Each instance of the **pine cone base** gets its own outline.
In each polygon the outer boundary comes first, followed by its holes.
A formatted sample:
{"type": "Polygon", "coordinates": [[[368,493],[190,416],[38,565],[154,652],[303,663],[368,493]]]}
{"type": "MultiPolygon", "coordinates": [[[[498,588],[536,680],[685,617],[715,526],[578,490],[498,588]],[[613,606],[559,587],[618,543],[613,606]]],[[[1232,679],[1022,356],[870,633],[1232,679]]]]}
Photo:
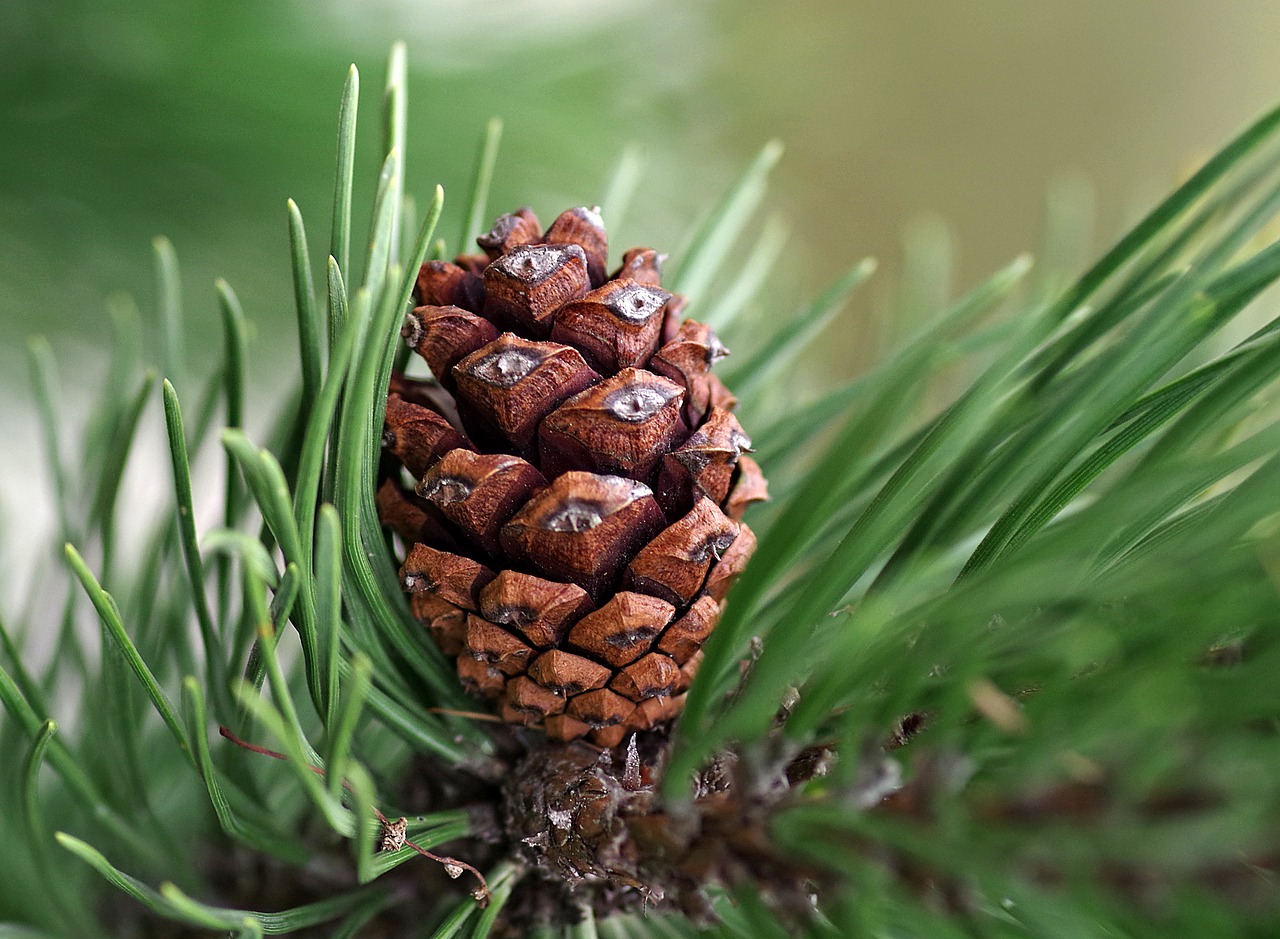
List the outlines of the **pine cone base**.
{"type": "Polygon", "coordinates": [[[749,773],[725,756],[697,778],[693,801],[672,813],[655,790],[671,741],[663,734],[631,736],[627,747],[602,752],[579,741],[538,747],[514,768],[503,789],[506,835],[530,869],[504,913],[505,922],[556,926],[577,923],[588,908],[597,919],[630,911],[678,911],[702,924],[716,921],[706,888],[748,882],[765,891],[770,906],[801,924],[812,915],[811,897],[816,883],[829,875],[795,859],[780,856],[767,834],[770,820],[825,763],[808,751],[791,760],[775,760],[772,784],[762,785],[757,766],[749,773]]]}

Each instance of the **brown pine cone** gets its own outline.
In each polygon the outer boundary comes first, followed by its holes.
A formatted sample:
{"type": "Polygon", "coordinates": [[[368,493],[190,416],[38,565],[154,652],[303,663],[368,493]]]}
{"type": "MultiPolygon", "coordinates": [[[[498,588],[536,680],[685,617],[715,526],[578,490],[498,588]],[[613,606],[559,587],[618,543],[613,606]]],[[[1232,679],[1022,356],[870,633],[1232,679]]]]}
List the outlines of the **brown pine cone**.
{"type": "Polygon", "coordinates": [[[655,728],[677,716],[728,587],[751,555],[756,539],[740,520],[748,504],[767,498],[764,480],[733,410],[735,401],[710,369],[727,352],[707,326],[679,318],[685,299],[660,288],[661,257],[648,247],[628,250],[612,277],[607,272],[607,237],[597,210],[568,209],[544,232],[528,208],[501,217],[478,243],[484,254],[424,263],[417,280],[417,307],[408,315],[402,335],[432,370],[434,381],[393,378],[386,411],[384,478],[376,500],[383,522],[400,536],[408,551],[400,575],[415,614],[456,664],[465,688],[494,702],[507,722],[541,728],[554,740],[588,739],[602,747],[616,746],[630,731],[655,728]]]}

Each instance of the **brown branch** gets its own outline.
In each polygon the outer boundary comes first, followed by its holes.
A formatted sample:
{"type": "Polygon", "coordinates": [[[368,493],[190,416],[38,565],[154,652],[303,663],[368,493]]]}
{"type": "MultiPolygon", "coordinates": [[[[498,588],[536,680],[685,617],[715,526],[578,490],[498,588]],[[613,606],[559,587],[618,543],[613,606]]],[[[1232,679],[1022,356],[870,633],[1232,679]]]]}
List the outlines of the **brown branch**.
{"type": "MultiPolygon", "coordinates": [[[[472,891],[472,895],[482,909],[488,905],[491,895],[486,879],[475,867],[464,861],[452,857],[437,855],[403,836],[387,838],[388,830],[402,829],[406,822],[403,817],[392,823],[375,805],[373,810],[381,826],[384,837],[380,844],[385,843],[392,848],[402,845],[410,848],[420,855],[440,864],[451,879],[457,879],[463,872],[470,872],[480,884],[472,891]]],[[[279,760],[289,760],[285,754],[245,741],[236,735],[224,725],[219,725],[219,734],[234,744],[251,752],[279,760]]],[[[325,768],[312,765],[306,767],[318,775],[328,777],[325,768]]],[[[355,792],[348,781],[343,780],[343,790],[354,796],[355,792]]]]}
{"type": "Polygon", "coordinates": [[[426,709],[431,713],[460,717],[481,721],[485,721],[499,723],[507,723],[500,717],[493,714],[436,707],[426,709]]]}

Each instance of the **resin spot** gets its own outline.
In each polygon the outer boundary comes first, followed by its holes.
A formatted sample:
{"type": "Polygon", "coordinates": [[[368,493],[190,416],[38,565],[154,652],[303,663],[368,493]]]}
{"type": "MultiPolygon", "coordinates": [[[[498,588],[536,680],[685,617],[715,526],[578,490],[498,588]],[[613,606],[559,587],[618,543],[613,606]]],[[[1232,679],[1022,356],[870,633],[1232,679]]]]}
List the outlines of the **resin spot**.
{"type": "Polygon", "coordinates": [[[575,246],[549,245],[518,246],[493,263],[496,269],[526,283],[534,283],[559,269],[574,253],[581,254],[582,249],[575,246]]]}
{"type": "Polygon", "coordinates": [[[630,423],[641,423],[651,418],[669,402],[675,395],[666,393],[663,389],[652,386],[633,384],[608,394],[602,403],[604,409],[617,419],[630,423]]]}
{"type": "Polygon", "coordinates": [[[550,531],[579,533],[587,531],[602,523],[604,516],[597,504],[572,500],[546,518],[543,527],[550,531]]]}
{"type": "Polygon", "coordinates": [[[632,323],[641,324],[646,322],[663,307],[668,297],[667,293],[639,284],[633,284],[615,293],[609,304],[611,311],[620,318],[632,323]]]}
{"type": "Polygon", "coordinates": [[[542,357],[526,350],[516,349],[505,349],[483,359],[472,368],[472,374],[477,378],[489,384],[501,387],[511,387],[524,378],[541,363],[542,357]]]}
{"type": "Polygon", "coordinates": [[[441,476],[431,487],[419,493],[424,497],[438,504],[443,505],[464,501],[471,495],[473,488],[469,483],[455,477],[441,476]]]}

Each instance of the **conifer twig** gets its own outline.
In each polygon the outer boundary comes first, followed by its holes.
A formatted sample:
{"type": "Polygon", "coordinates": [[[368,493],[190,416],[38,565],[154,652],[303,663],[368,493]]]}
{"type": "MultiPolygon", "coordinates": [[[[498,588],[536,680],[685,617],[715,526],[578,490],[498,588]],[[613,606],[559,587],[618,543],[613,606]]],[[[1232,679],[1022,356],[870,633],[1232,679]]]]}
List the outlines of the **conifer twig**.
{"type": "MultiPolygon", "coordinates": [[[[478,880],[478,886],[471,892],[482,909],[488,905],[491,894],[487,881],[481,872],[469,863],[452,857],[438,855],[408,839],[405,835],[406,819],[402,818],[391,821],[374,805],[373,810],[381,826],[379,850],[394,850],[402,846],[408,847],[420,855],[441,865],[451,879],[455,879],[464,872],[469,872],[478,880]]],[[[289,760],[285,754],[245,741],[224,725],[219,725],[219,734],[234,744],[251,752],[282,761],[289,760]]],[[[307,768],[321,777],[327,777],[327,772],[324,768],[312,765],[307,768]]],[[[354,794],[350,784],[344,780],[342,788],[349,793],[354,794]]]]}

